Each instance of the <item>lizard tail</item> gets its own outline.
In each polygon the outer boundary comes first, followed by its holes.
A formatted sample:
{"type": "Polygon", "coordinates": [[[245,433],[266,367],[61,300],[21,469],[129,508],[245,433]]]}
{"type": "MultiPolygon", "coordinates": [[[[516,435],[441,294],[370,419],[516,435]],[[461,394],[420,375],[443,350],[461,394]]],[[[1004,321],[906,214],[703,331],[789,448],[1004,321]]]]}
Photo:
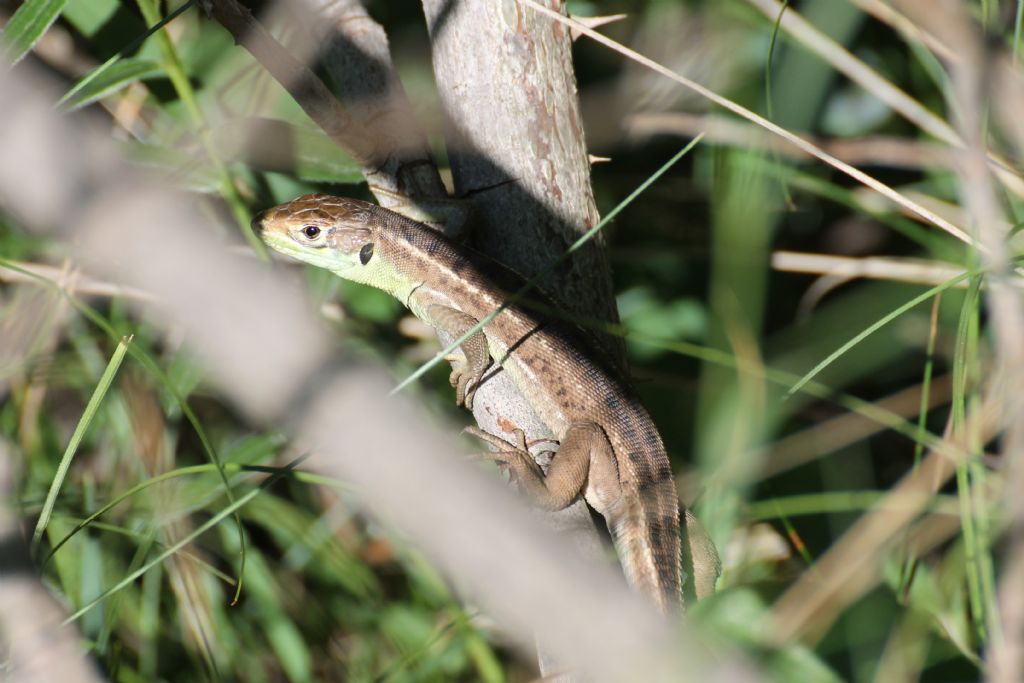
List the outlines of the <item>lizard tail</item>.
{"type": "Polygon", "coordinates": [[[682,608],[679,512],[676,492],[673,480],[657,481],[652,478],[648,483],[647,490],[637,497],[624,497],[621,508],[611,517],[614,521],[610,526],[611,534],[628,582],[638,592],[651,598],[661,612],[667,614],[682,608]]]}

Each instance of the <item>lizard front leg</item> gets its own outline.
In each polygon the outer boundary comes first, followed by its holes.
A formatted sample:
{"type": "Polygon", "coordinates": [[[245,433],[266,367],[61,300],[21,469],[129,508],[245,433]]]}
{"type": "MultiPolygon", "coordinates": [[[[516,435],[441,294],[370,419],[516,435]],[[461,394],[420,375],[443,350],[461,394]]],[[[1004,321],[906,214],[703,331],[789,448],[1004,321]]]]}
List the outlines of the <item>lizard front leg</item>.
{"type": "MultiPolygon", "coordinates": [[[[473,398],[483,376],[492,361],[485,336],[481,330],[471,336],[460,345],[464,358],[450,358],[452,369],[449,381],[456,391],[456,405],[463,405],[472,411],[473,398]]],[[[429,304],[422,309],[426,322],[436,329],[442,331],[457,340],[479,322],[474,318],[459,310],[438,304],[429,304]]]]}
{"type": "Polygon", "coordinates": [[[501,462],[508,467],[512,477],[536,506],[549,511],[561,510],[569,505],[581,494],[586,494],[588,502],[601,513],[613,506],[621,497],[621,489],[613,450],[603,430],[595,423],[581,422],[570,426],[552,459],[546,476],[528,451],[521,431],[517,443],[509,442],[479,430],[468,428],[467,432],[482,438],[498,448],[498,452],[486,453],[484,457],[501,462]]]}

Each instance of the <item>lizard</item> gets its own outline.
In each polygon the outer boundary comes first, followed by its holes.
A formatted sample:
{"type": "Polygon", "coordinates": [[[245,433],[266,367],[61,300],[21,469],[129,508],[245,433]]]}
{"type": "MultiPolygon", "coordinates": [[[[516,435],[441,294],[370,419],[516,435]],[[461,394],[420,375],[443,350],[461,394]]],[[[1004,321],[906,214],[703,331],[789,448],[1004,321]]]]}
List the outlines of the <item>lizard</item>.
{"type": "MultiPolygon", "coordinates": [[[[550,305],[514,300],[502,312],[461,344],[461,357],[450,357],[457,404],[471,409],[474,392],[493,362],[500,365],[560,443],[545,474],[530,455],[522,430],[511,442],[479,431],[474,432],[499,448],[487,456],[503,464],[534,504],[546,510],[564,509],[580,496],[606,520],[628,582],[665,614],[682,606],[680,554],[679,501],[667,453],[654,422],[624,378],[609,366],[577,326],[550,315],[550,305]]],[[[457,340],[510,299],[526,283],[520,276],[496,261],[398,213],[364,201],[321,194],[308,194],[255,215],[251,227],[270,248],[348,279],[378,288],[396,297],[420,320],[457,340]]],[[[699,598],[713,589],[719,561],[713,546],[687,509],[687,525],[699,598]]]]}

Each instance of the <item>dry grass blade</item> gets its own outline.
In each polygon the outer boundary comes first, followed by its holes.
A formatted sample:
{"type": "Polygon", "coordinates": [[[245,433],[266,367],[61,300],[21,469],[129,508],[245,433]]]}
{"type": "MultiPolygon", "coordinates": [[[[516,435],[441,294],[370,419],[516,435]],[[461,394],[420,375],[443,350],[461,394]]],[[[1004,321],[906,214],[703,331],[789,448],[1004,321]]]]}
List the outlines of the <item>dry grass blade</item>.
{"type": "MultiPolygon", "coordinates": [[[[635,113],[624,121],[628,134],[635,137],[671,134],[691,137],[704,133],[709,141],[748,149],[759,149],[801,160],[813,157],[756,127],[719,115],[705,115],[677,112],[635,113]]],[[[848,163],[914,169],[938,167],[952,168],[955,160],[951,152],[938,144],[891,136],[875,136],[847,139],[839,138],[825,139],[801,135],[826,152],[848,163]]]]}
{"type": "Polygon", "coordinates": [[[0,282],[15,283],[38,283],[41,279],[55,284],[69,294],[77,294],[87,296],[114,297],[152,301],[151,296],[145,292],[104,281],[82,274],[76,274],[69,277],[64,269],[42,264],[13,261],[7,262],[0,260],[0,282]]]}
{"type": "MultiPolygon", "coordinates": [[[[844,282],[857,278],[885,280],[916,284],[939,285],[966,273],[965,269],[957,265],[921,259],[893,257],[851,257],[782,251],[772,253],[772,267],[780,271],[820,275],[837,278],[844,282]]],[[[1024,288],[1024,278],[1016,277],[1011,280],[1012,285],[1018,288],[1024,288]]],[[[966,282],[960,282],[955,287],[966,288],[966,282]]]]}
{"type": "MultiPolygon", "coordinates": [[[[769,447],[767,453],[753,457],[751,461],[763,463],[758,476],[763,480],[825,456],[884,431],[887,427],[858,413],[847,413],[824,421],[778,440],[769,447]]],[[[922,384],[901,390],[874,403],[877,408],[907,419],[916,416],[920,409],[922,384]]],[[[945,375],[932,381],[928,395],[928,410],[947,404],[952,396],[952,375],[945,375]]]]}
{"type": "Polygon", "coordinates": [[[1001,447],[1007,472],[1006,503],[1010,518],[1008,561],[998,586],[998,614],[988,649],[992,681],[1017,681],[1024,678],[1024,563],[1024,504],[1020,492],[1024,487],[1024,399],[1019,388],[1024,384],[1024,296],[1007,282],[1013,267],[1013,255],[1007,241],[1010,236],[986,161],[987,110],[995,80],[992,66],[1006,60],[1000,49],[988,46],[964,5],[948,0],[925,2],[918,0],[900,0],[897,4],[908,16],[947,43],[961,56],[952,69],[952,80],[961,134],[966,143],[959,170],[961,196],[981,243],[985,245],[983,260],[989,272],[986,302],[994,341],[995,367],[990,379],[990,393],[1001,403],[1000,426],[1003,430],[1001,447]]]}
{"type": "Polygon", "coordinates": [[[909,121],[932,136],[953,146],[961,145],[959,137],[948,124],[866,64],[808,22],[792,7],[783,8],[783,4],[777,0],[746,0],[773,21],[781,15],[781,27],[792,34],[800,43],[897,112],[909,121]]]}
{"type": "Polygon", "coordinates": [[[744,118],[781,137],[800,149],[833,167],[967,244],[978,246],[967,232],[960,227],[949,222],[873,177],[829,154],[812,143],[740,105],[605,36],[543,6],[533,0],[519,0],[524,4],[570,28],[574,28],[594,40],[632,60],[690,89],[712,102],[744,118]]]}

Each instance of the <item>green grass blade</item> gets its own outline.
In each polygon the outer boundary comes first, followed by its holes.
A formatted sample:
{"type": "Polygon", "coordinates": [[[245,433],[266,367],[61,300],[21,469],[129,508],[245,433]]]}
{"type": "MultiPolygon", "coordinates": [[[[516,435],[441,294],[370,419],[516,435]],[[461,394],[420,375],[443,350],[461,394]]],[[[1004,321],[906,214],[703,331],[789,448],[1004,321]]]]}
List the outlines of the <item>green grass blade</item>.
{"type": "Polygon", "coordinates": [[[768,119],[774,120],[773,104],[772,69],[774,61],[775,49],[782,19],[789,5],[789,0],[784,0],[781,5],[771,33],[766,57],[764,81],[765,81],[765,106],[768,119]]]}
{"type": "Polygon", "coordinates": [[[930,298],[955,286],[961,282],[977,274],[975,270],[970,270],[928,290],[904,304],[880,319],[855,336],[816,365],[787,391],[787,396],[791,396],[799,391],[811,380],[848,351],[875,332],[902,315],[930,298]]]}
{"type": "MultiPolygon", "coordinates": [[[[979,501],[984,495],[983,480],[972,475],[972,465],[980,455],[981,446],[975,434],[967,434],[966,439],[971,457],[956,464],[956,481],[960,507],[965,569],[972,622],[980,642],[985,642],[988,636],[989,611],[993,603],[984,594],[985,557],[988,552],[988,545],[979,528],[979,501]]],[[[978,376],[978,331],[981,300],[980,295],[981,277],[973,277],[963,303],[958,323],[953,364],[953,428],[955,434],[963,434],[967,430],[976,430],[978,426],[967,424],[968,403],[976,403],[978,376]]]]}
{"type": "MultiPolygon", "coordinates": [[[[233,502],[233,495],[221,460],[201,423],[189,404],[173,384],[157,362],[148,354],[136,345],[129,348],[136,360],[156,378],[158,382],[168,390],[178,404],[183,415],[195,432],[208,459],[217,466],[227,498],[233,502]]],[[[120,337],[111,323],[95,310],[55,283],[43,277],[19,267],[11,261],[0,257],[0,265],[25,275],[59,292],[66,297],[71,305],[112,339],[120,337]]],[[[237,589],[233,602],[238,601],[244,584],[243,577],[246,559],[246,545],[244,541],[244,530],[240,519],[236,516],[235,520],[239,536],[241,551],[237,589]]]]}
{"type": "Polygon", "coordinates": [[[304,460],[304,456],[289,464],[281,473],[274,474],[256,488],[236,500],[216,514],[189,534],[159,554],[153,559],[131,572],[120,581],[96,597],[67,618],[63,623],[67,624],[78,619],[102,601],[129,585],[149,570],[194,541],[205,532],[213,528],[227,517],[235,515],[238,510],[261,493],[304,460]]]}
{"type": "MultiPolygon", "coordinates": [[[[863,512],[871,509],[891,495],[889,491],[832,491],[792,495],[751,502],[746,505],[747,516],[752,520],[769,520],[780,519],[783,515],[789,517],[844,513],[863,512]]],[[[952,496],[936,494],[926,509],[929,513],[957,516],[961,513],[958,503],[952,496]]]]}
{"type": "Polygon", "coordinates": [[[190,0],[166,16],[161,19],[139,36],[98,67],[94,69],[74,85],[57,103],[58,108],[66,106],[68,102],[76,100],[80,97],[80,93],[102,76],[107,81],[110,77],[109,72],[116,63],[137,47],[148,38],[191,7],[195,0],[190,0]]]}
{"type": "MultiPolygon", "coordinates": [[[[72,539],[74,535],[86,527],[98,525],[97,520],[119,504],[154,485],[180,477],[200,474],[217,473],[219,467],[213,463],[180,467],[142,481],[123,491],[86,517],[78,521],[70,531],[54,545],[46,559],[41,563],[45,566],[64,544],[72,539]]],[[[255,473],[275,475],[286,475],[298,481],[312,485],[328,487],[339,491],[350,490],[345,483],[333,478],[322,475],[291,469],[267,466],[245,465],[234,463],[223,463],[223,469],[228,473],[255,473]]],[[[232,580],[232,586],[237,583],[232,580]]]]}
{"type": "MultiPolygon", "coordinates": [[[[925,367],[922,381],[921,398],[918,413],[918,429],[923,433],[926,428],[930,391],[934,368],[935,350],[938,333],[938,317],[941,304],[941,293],[934,298],[929,325],[929,333],[925,351],[925,367]]],[[[914,458],[914,468],[919,467],[923,454],[923,445],[919,442],[915,445],[914,458]]]]}
{"type": "Polygon", "coordinates": [[[60,14],[68,0],[26,0],[10,19],[2,33],[4,58],[12,65],[20,61],[34,46],[60,14]]]}
{"type": "Polygon", "coordinates": [[[120,367],[133,337],[129,336],[121,339],[85,408],[84,412],[77,425],[65,450],[47,495],[33,534],[31,544],[34,550],[37,547],[52,514],[55,502],[74,456],[98,409],[120,367]]]}
{"type": "Polygon", "coordinates": [[[82,87],[76,87],[73,92],[62,98],[61,103],[68,112],[84,107],[137,81],[156,77],[162,75],[163,71],[159,65],[148,60],[137,58],[126,58],[119,61],[111,60],[92,72],[82,87]]]}

